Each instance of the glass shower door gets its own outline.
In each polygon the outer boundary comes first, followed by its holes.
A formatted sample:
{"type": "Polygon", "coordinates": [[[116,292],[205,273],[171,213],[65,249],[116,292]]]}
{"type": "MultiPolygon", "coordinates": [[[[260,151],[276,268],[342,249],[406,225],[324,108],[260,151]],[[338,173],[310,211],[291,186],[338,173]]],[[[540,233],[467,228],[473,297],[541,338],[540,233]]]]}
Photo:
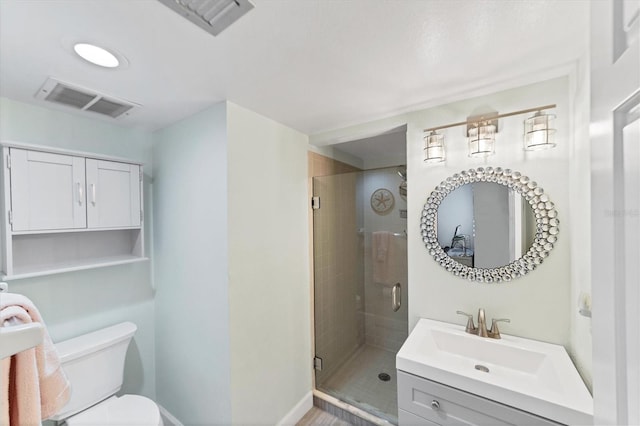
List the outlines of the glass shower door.
{"type": "Polygon", "coordinates": [[[397,423],[397,392],[395,368],[395,355],[407,336],[406,282],[407,278],[406,249],[406,200],[398,193],[402,181],[395,168],[341,174],[313,178],[313,196],[319,198],[319,208],[314,211],[314,285],[316,376],[317,389],[384,419],[397,423]],[[382,193],[393,198],[393,205],[382,212],[375,208],[376,196],[382,193]],[[394,310],[393,293],[396,293],[399,309],[394,310]]]}

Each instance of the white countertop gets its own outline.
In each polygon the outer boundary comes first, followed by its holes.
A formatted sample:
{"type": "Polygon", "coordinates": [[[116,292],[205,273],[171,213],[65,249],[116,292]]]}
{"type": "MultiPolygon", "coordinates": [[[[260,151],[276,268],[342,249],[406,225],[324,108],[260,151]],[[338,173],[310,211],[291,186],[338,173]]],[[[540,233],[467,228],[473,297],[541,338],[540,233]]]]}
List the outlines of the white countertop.
{"type": "Polygon", "coordinates": [[[593,400],[563,346],[536,341],[503,334],[501,339],[484,338],[466,333],[463,326],[421,318],[396,356],[396,369],[453,387],[563,424],[578,425],[593,423],[593,400]],[[487,367],[489,372],[477,370],[476,365],[487,367]]]}

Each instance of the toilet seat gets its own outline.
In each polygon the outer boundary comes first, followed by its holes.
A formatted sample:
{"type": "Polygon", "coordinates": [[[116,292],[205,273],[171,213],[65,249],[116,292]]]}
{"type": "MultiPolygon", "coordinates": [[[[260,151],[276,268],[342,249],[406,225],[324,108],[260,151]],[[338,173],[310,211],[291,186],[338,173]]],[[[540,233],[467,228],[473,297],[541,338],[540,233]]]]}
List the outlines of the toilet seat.
{"type": "Polygon", "coordinates": [[[121,397],[112,397],[73,416],[66,419],[66,425],[71,426],[99,425],[154,426],[162,425],[160,413],[156,404],[151,400],[145,397],[137,395],[125,395],[121,397]]]}

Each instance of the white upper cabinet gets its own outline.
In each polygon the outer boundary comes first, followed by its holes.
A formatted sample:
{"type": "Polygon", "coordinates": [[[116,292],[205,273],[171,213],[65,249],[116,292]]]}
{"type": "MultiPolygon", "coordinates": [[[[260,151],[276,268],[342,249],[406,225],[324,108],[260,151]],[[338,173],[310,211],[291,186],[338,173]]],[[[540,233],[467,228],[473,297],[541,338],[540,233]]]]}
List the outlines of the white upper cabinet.
{"type": "Polygon", "coordinates": [[[0,221],[0,278],[9,280],[145,261],[144,248],[142,164],[122,159],[60,149],[33,146],[16,142],[3,141],[0,146],[3,162],[0,174],[0,210],[4,216],[0,221]]]}
{"type": "Polygon", "coordinates": [[[85,159],[81,157],[10,148],[11,216],[10,220],[13,232],[26,231],[39,231],[86,228],[85,184],[85,159]]]}
{"type": "Polygon", "coordinates": [[[108,228],[139,227],[141,223],[141,211],[140,192],[141,170],[139,165],[92,159],[86,159],[87,216],[88,228],[108,228]]]}

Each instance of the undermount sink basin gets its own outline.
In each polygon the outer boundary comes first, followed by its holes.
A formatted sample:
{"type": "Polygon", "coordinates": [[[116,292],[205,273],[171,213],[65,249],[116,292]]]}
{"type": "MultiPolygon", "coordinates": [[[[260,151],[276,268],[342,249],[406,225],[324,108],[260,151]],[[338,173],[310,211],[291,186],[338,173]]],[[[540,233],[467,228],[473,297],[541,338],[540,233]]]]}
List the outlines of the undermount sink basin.
{"type": "Polygon", "coordinates": [[[396,356],[397,369],[447,385],[565,424],[592,424],[593,405],[592,398],[564,348],[561,346],[503,334],[501,339],[482,338],[465,332],[462,326],[421,318],[396,356]]]}

